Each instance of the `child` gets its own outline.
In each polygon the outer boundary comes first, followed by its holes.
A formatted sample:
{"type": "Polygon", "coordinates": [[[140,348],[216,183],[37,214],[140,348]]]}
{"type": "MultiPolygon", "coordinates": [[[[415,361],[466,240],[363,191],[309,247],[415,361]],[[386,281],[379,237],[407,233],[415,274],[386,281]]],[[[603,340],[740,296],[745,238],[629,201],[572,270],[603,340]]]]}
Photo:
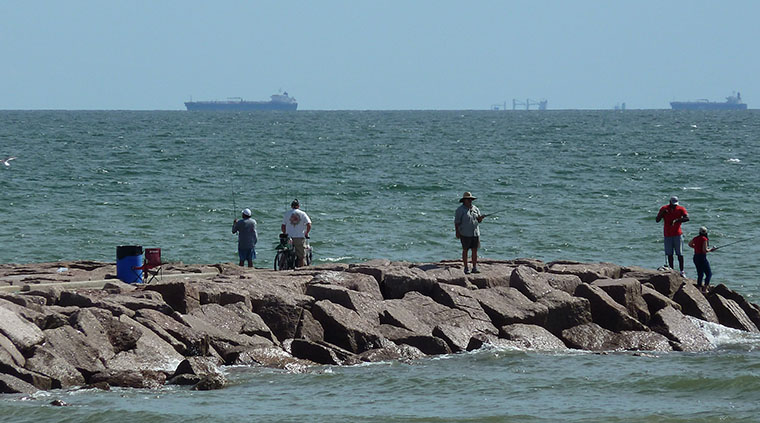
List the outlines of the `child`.
{"type": "Polygon", "coordinates": [[[693,261],[696,267],[698,276],[697,281],[697,287],[702,293],[707,293],[712,274],[710,265],[707,259],[707,253],[715,250],[715,248],[708,248],[709,242],[707,228],[703,226],[699,230],[699,235],[694,238],[687,244],[694,249],[693,261]],[[705,277],[704,282],[704,287],[702,284],[703,276],[705,277]]]}

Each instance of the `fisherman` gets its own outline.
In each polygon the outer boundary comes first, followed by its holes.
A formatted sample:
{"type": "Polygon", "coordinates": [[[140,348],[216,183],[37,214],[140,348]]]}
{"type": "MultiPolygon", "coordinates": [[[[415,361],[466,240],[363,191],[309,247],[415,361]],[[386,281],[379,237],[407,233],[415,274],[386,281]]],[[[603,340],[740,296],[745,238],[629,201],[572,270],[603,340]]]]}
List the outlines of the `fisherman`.
{"type": "Polygon", "coordinates": [[[668,204],[661,207],[656,218],[656,222],[664,221],[664,248],[667,258],[669,267],[673,270],[674,261],[673,257],[674,251],[678,258],[680,270],[680,275],[685,277],[684,266],[684,262],[682,253],[683,241],[683,233],[680,224],[690,221],[685,207],[679,205],[679,200],[677,196],[672,196],[668,204]]]}
{"type": "Polygon", "coordinates": [[[252,261],[256,258],[255,246],[257,242],[256,220],[251,218],[251,210],[247,208],[242,211],[242,220],[234,219],[232,229],[233,234],[238,233],[238,244],[239,266],[243,266],[245,261],[247,261],[248,267],[253,267],[252,261]]]}
{"type": "Polygon", "coordinates": [[[307,214],[300,209],[300,202],[295,198],[291,204],[291,210],[285,213],[281,227],[282,233],[291,237],[297,258],[297,262],[296,267],[300,267],[304,266],[305,250],[305,240],[309,238],[309,234],[311,229],[311,220],[307,214]]]}
{"type": "Polygon", "coordinates": [[[694,238],[687,244],[694,249],[693,261],[696,267],[697,273],[697,288],[704,293],[708,291],[712,274],[710,265],[706,253],[714,251],[718,248],[709,248],[708,230],[704,226],[699,228],[699,235],[694,238]],[[702,285],[703,277],[704,275],[704,286],[702,285]]]}
{"type": "Polygon", "coordinates": [[[455,213],[455,237],[460,240],[462,247],[462,258],[465,275],[470,273],[468,265],[468,250],[471,250],[472,273],[480,273],[477,264],[477,251],[480,245],[479,236],[479,223],[484,219],[477,207],[472,204],[476,198],[469,192],[465,192],[459,202],[463,204],[458,207],[455,213]]]}

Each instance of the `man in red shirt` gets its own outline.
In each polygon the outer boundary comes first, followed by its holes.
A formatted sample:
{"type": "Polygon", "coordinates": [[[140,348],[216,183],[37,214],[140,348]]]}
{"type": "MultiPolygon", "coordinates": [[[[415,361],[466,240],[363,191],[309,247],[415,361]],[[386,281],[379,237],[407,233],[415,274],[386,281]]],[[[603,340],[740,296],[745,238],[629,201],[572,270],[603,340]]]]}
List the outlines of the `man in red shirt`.
{"type": "Polygon", "coordinates": [[[678,258],[681,276],[685,276],[684,269],[684,261],[682,252],[683,246],[683,233],[681,227],[681,223],[690,221],[685,207],[679,205],[679,200],[677,196],[672,196],[668,205],[662,206],[656,218],[656,222],[664,221],[664,241],[665,253],[668,259],[668,263],[671,269],[673,268],[673,257],[674,251],[678,258]]]}

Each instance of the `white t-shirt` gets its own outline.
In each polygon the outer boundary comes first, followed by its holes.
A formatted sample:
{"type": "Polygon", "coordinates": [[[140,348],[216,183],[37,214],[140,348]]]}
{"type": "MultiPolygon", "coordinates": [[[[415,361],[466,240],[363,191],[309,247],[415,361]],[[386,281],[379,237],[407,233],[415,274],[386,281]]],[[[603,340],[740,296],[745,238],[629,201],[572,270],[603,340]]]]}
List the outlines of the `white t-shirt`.
{"type": "Polygon", "coordinates": [[[292,209],[286,213],[285,213],[282,224],[286,226],[286,233],[292,238],[305,238],[306,225],[311,223],[309,216],[304,212],[299,209],[292,209]]]}

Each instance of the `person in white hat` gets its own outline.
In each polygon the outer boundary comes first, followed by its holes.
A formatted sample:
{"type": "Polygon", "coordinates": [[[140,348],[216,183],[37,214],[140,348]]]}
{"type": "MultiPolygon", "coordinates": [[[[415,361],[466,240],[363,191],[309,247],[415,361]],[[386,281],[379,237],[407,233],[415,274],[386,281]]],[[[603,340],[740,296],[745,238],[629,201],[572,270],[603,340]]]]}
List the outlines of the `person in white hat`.
{"type": "Polygon", "coordinates": [[[673,270],[674,260],[673,255],[675,251],[678,258],[680,271],[681,276],[685,276],[683,255],[682,251],[683,247],[683,233],[681,228],[681,224],[689,221],[689,217],[685,208],[679,204],[679,200],[677,196],[672,196],[668,204],[661,207],[656,218],[656,222],[664,221],[664,247],[668,262],[669,267],[673,270]]]}
{"type": "Polygon", "coordinates": [[[255,246],[257,242],[257,235],[256,226],[257,222],[251,218],[251,210],[247,208],[242,211],[242,220],[235,219],[233,223],[232,230],[233,234],[238,233],[238,243],[239,265],[242,267],[247,260],[248,267],[253,267],[252,262],[256,257],[255,246]]]}
{"type": "Polygon", "coordinates": [[[455,235],[457,239],[460,239],[462,247],[462,258],[465,274],[471,273],[468,266],[468,250],[472,250],[471,259],[473,273],[480,273],[477,264],[477,251],[480,245],[479,236],[479,223],[484,219],[477,207],[471,203],[476,199],[470,192],[465,192],[459,202],[463,204],[455,211],[455,235]]]}

